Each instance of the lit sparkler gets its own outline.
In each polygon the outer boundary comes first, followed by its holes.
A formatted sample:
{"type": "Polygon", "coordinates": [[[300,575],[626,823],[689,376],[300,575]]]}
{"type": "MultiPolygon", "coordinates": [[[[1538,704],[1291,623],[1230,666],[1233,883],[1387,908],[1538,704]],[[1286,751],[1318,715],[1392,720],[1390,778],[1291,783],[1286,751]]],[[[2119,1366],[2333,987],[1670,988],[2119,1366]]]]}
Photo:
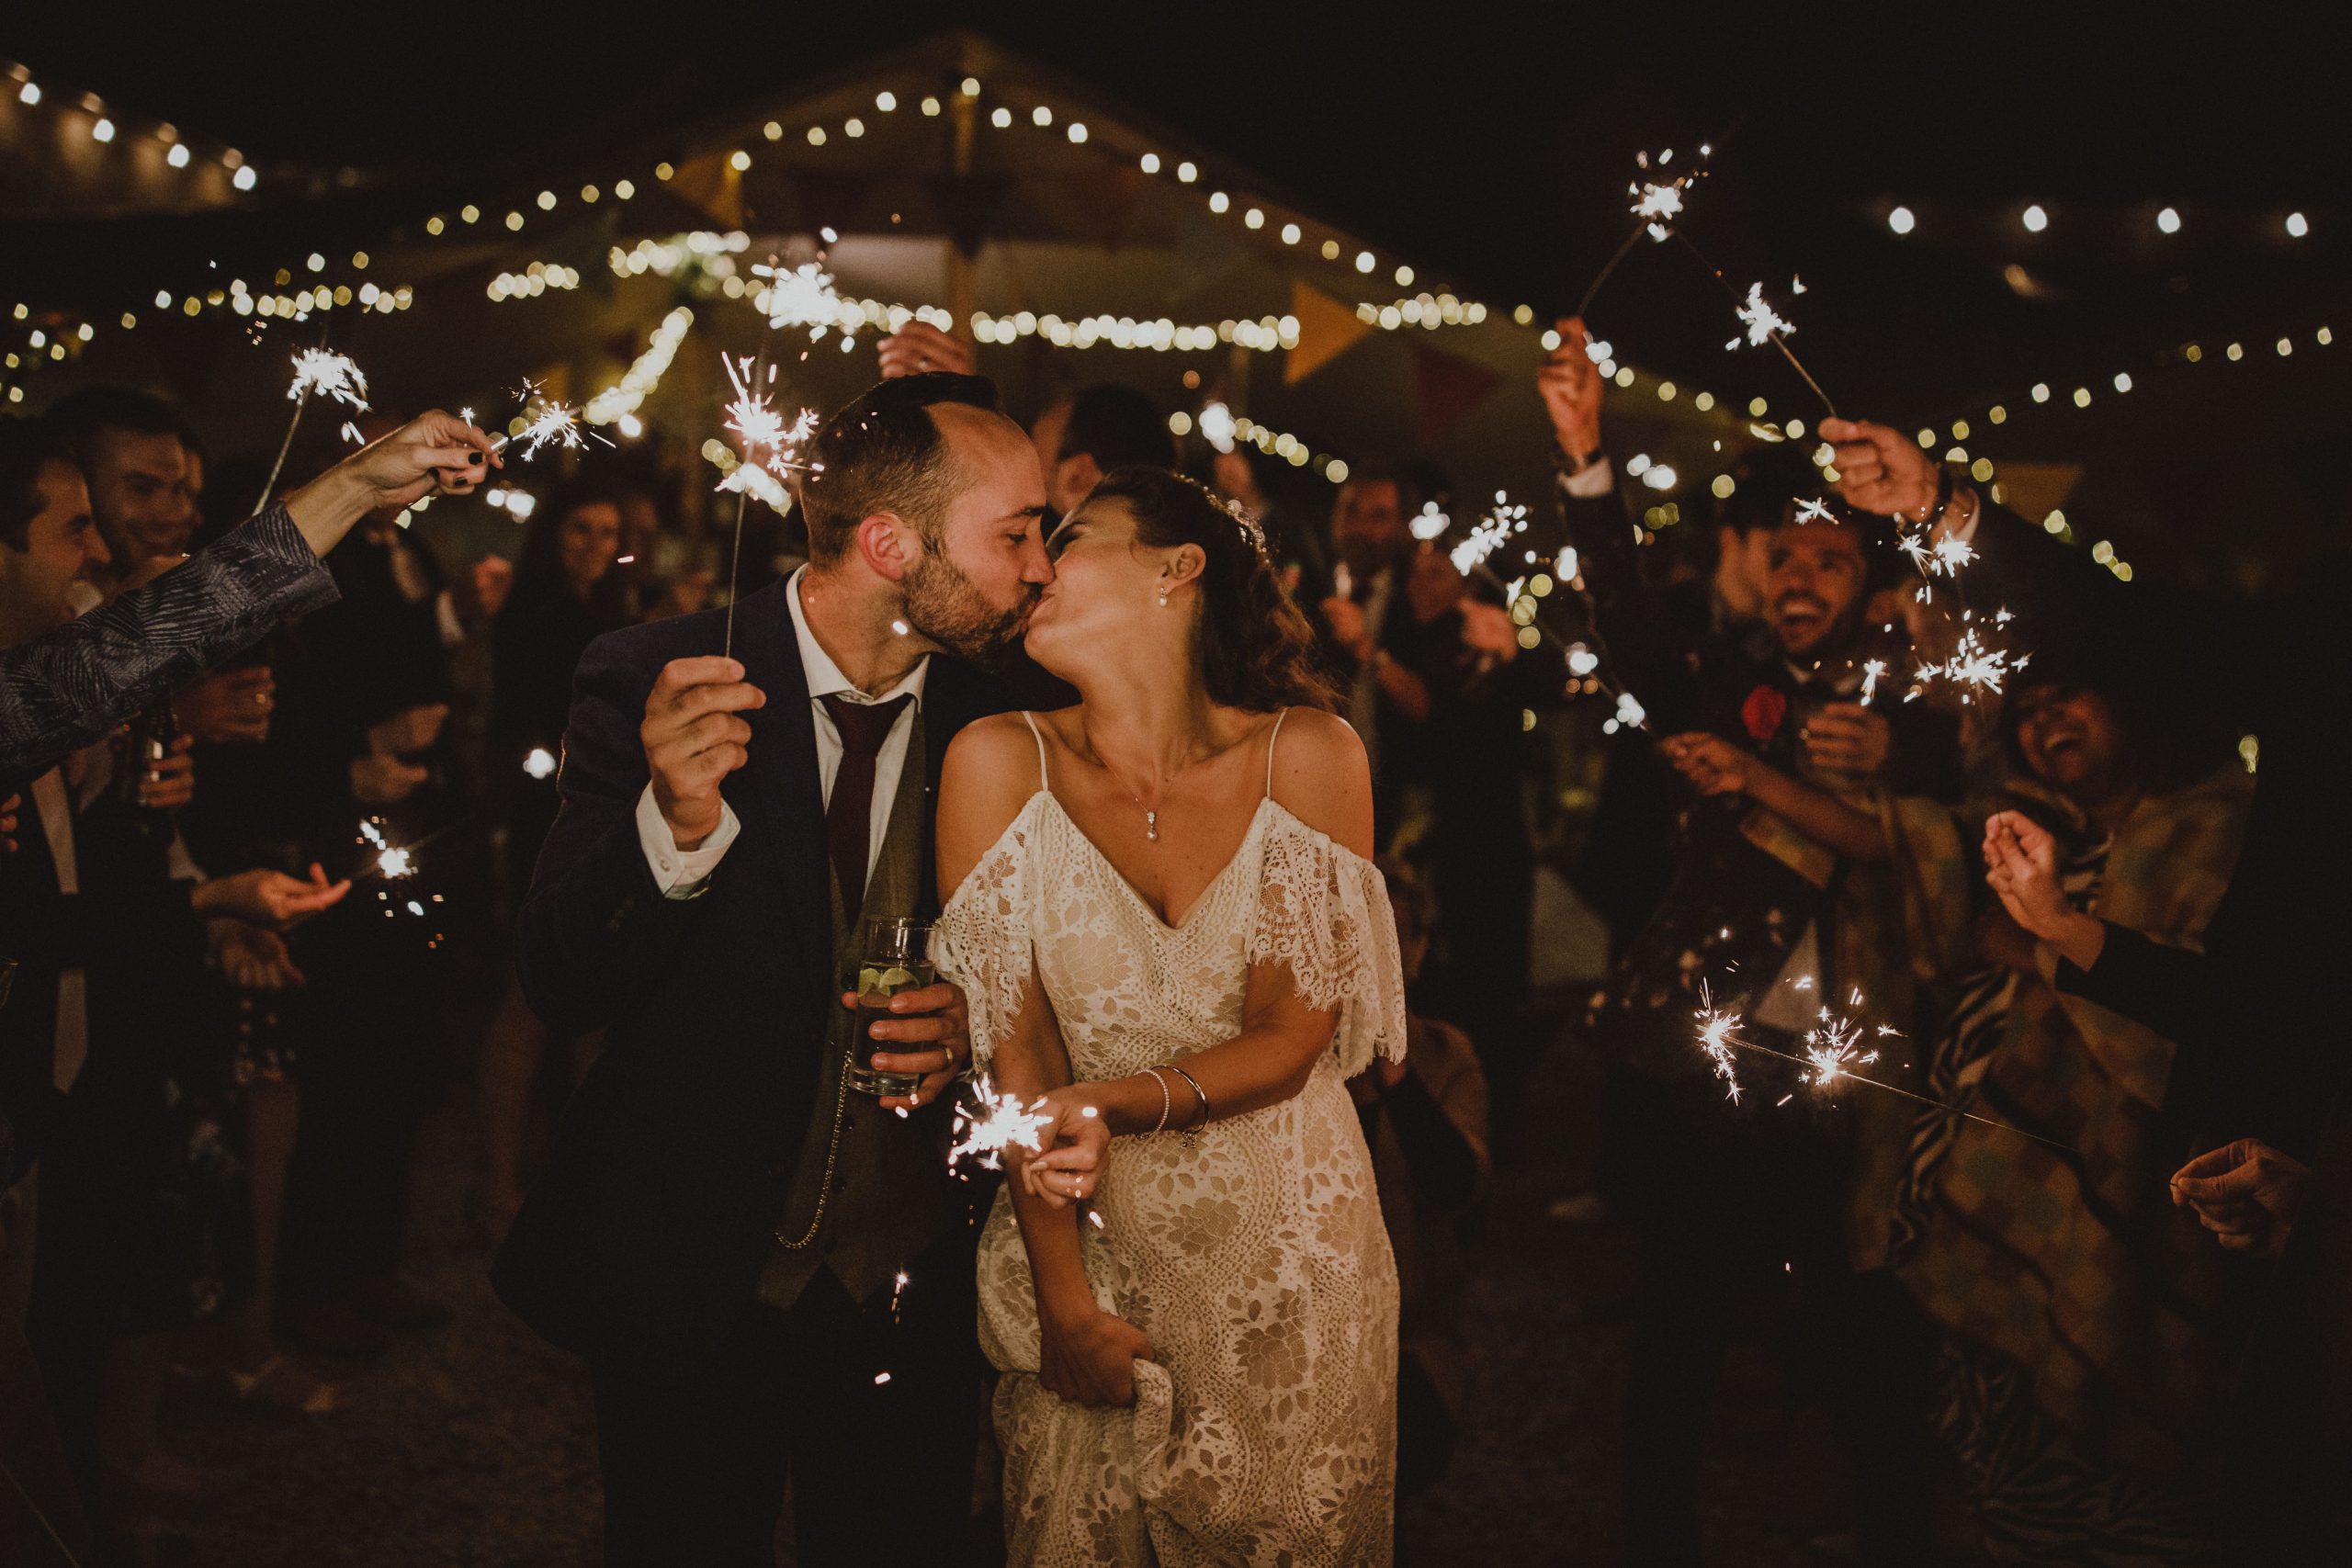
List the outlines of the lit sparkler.
{"type": "MultiPolygon", "coordinates": [[[[1919,685],[1912,694],[1916,696],[1932,680],[1943,679],[1963,688],[1961,700],[1966,705],[1973,695],[2002,693],[2007,677],[2025,669],[2031,656],[1987,643],[1973,623],[1973,614],[1963,613],[1962,632],[1951,656],[1943,660],[1919,663],[1914,673],[1919,685]]],[[[2004,609],[1992,617],[1996,625],[2006,625],[2012,616],[2004,609]]]]}
{"type": "Polygon", "coordinates": [[[977,1115],[960,1104],[956,1112],[956,1128],[964,1134],[949,1152],[948,1158],[951,1168],[967,1156],[976,1156],[982,1167],[990,1169],[1001,1168],[1002,1156],[1013,1145],[1039,1152],[1038,1134],[1052,1124],[1053,1117],[1035,1113],[1035,1106],[1044,1104],[1042,1098],[1025,1110],[1016,1095],[997,1092],[990,1079],[984,1073],[973,1081],[981,1110],[977,1115]]]}
{"type": "Polygon", "coordinates": [[[1865,662],[1863,668],[1863,679],[1859,699],[1860,705],[1866,706],[1870,705],[1875,694],[1878,683],[1889,668],[1883,660],[1872,659],[1865,662]]]}
{"type": "Polygon", "coordinates": [[[377,868],[379,874],[388,879],[399,879],[412,874],[414,869],[412,850],[395,846],[386,838],[378,820],[371,818],[359,823],[359,833],[363,840],[377,850],[377,868]]]}
{"type": "MultiPolygon", "coordinates": [[[[1688,193],[1708,174],[1703,160],[1712,154],[1712,146],[1702,144],[1699,151],[1702,162],[1667,180],[1639,178],[1628,184],[1629,211],[1636,220],[1633,229],[1594,277],[1573,313],[1579,318],[1586,316],[1600,290],[1644,234],[1659,243],[1671,236],[1674,221],[1686,211],[1688,193]]],[[[1636,166],[1645,175],[1655,168],[1661,173],[1673,162],[1673,150],[1666,149],[1654,160],[1646,152],[1636,154],[1636,166]]]]}
{"type": "MultiPolygon", "coordinates": [[[[1762,286],[1759,281],[1750,286],[1744,302],[1736,304],[1736,314],[1746,329],[1746,340],[1749,347],[1793,335],[1796,327],[1782,316],[1763,296],[1762,286]]],[[[1740,339],[1735,336],[1725,346],[1736,349],[1740,345],[1740,339]]]]}
{"type": "MultiPolygon", "coordinates": [[[[1812,1086],[1826,1088],[1843,1078],[1858,1077],[1853,1068],[1876,1063],[1881,1054],[1874,1048],[1864,1050],[1866,1028],[1853,1016],[1838,1014],[1826,1006],[1819,1010],[1817,1024],[1804,1036],[1804,1055],[1813,1070],[1812,1086]]],[[[1849,1005],[1860,1010],[1864,1001],[1858,988],[1851,993],[1849,1005]]],[[[1895,1033],[1890,1027],[1882,1025],[1878,1032],[1883,1036],[1895,1033]]]]}
{"type": "Polygon", "coordinates": [[[771,329],[793,327],[808,329],[811,339],[820,338],[829,328],[839,327],[846,336],[854,332],[853,322],[860,318],[845,310],[831,276],[820,262],[811,261],[796,266],[754,265],[752,272],[770,280],[764,294],[771,329]]]}
{"type": "MultiPolygon", "coordinates": [[[[310,397],[314,394],[345,404],[358,412],[368,411],[366,377],[348,356],[328,351],[322,346],[297,351],[291,361],[294,372],[287,397],[298,404],[255,506],[256,511],[266,505],[275,489],[310,397]]],[[[346,423],[345,432],[354,428],[346,423]]]]}
{"type": "Polygon", "coordinates": [[[345,403],[358,412],[368,411],[366,377],[348,356],[319,348],[300,350],[293,358],[294,375],[288,396],[299,403],[314,394],[345,403]]]}
{"type": "Polygon", "coordinates": [[[555,755],[545,748],[533,748],[521,764],[526,774],[536,780],[546,780],[556,772],[558,764],[555,755]]]}
{"type": "Polygon", "coordinates": [[[1424,503],[1421,513],[1409,521],[1408,526],[1414,539],[1426,543],[1442,538],[1451,529],[1451,519],[1434,500],[1424,503]]]}
{"type": "Polygon", "coordinates": [[[1466,575],[1483,568],[1494,552],[1514,536],[1525,533],[1529,526],[1528,508],[1524,504],[1510,502],[1505,491],[1496,491],[1495,505],[1472,527],[1468,535],[1453,547],[1448,556],[1457,570],[1466,575]]]}
{"type": "Polygon", "coordinates": [[[1700,994],[1700,1010],[1695,1015],[1699,1021],[1699,1045],[1712,1065],[1716,1077],[1725,1085],[1728,1099],[1736,1105],[1742,1089],[1736,1076],[1734,1052],[1740,1043],[1736,1035],[1744,1021],[1738,1013],[1713,1009],[1708,986],[1702,980],[1700,994]]]}

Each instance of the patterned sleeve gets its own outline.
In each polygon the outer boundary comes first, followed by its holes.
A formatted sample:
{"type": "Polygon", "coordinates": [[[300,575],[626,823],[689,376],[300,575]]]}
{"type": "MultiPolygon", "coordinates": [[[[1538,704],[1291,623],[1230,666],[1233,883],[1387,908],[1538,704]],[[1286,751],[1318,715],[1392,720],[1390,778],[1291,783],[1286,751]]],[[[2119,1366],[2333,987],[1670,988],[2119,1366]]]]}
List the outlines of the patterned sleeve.
{"type": "Polygon", "coordinates": [[[1260,904],[1248,953],[1250,964],[1279,964],[1289,969],[1295,992],[1309,1007],[1340,1011],[1333,1043],[1343,1075],[1352,1077],[1370,1066],[1375,1054],[1402,1061],[1408,1042],[1404,981],[1394,919],[1379,868],[1295,819],[1279,818],[1268,840],[1260,904]]]}
{"type": "Polygon", "coordinates": [[[1029,814],[1023,811],[955,891],[943,908],[933,928],[932,956],[938,972],[962,987],[967,996],[975,1074],[988,1071],[995,1048],[1007,1037],[1020,1011],[1035,971],[1028,899],[1029,814]]]}
{"type": "Polygon", "coordinates": [[[0,787],[32,777],[254,641],[278,622],[334,602],[334,581],[281,504],[260,513],[145,586],[0,656],[0,787]]]}

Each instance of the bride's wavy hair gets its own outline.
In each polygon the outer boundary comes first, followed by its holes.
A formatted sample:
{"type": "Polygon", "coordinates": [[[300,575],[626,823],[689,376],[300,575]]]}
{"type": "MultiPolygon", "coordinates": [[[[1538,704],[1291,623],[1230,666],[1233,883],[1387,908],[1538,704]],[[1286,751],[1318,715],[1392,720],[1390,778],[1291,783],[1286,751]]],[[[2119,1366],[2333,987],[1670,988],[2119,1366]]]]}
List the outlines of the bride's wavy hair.
{"type": "Polygon", "coordinates": [[[1137,543],[1156,549],[1194,545],[1204,552],[1198,646],[1203,681],[1212,700],[1225,705],[1265,713],[1292,705],[1330,710],[1336,702],[1334,690],[1319,666],[1313,630],[1266,553],[1263,532],[1256,522],[1227,507],[1202,484],[1163,468],[1129,464],[1114,469],[1097,483],[1089,497],[1123,502],[1135,519],[1137,543]]]}

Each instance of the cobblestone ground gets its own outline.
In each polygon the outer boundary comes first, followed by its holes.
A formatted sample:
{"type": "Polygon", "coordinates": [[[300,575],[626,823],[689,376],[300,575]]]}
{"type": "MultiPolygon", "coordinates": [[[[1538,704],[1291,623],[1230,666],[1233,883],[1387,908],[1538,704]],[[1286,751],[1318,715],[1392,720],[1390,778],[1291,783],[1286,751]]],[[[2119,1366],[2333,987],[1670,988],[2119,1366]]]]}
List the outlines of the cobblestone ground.
{"type": "MultiPolygon", "coordinates": [[[[351,1410],[309,1422],[269,1421],[216,1405],[185,1404],[173,1416],[178,1447],[249,1478],[209,1514],[153,1542],[151,1561],[201,1568],[418,1568],[428,1563],[508,1568],[593,1564],[598,1560],[594,1452],[585,1383],[571,1360],[537,1344],[500,1309],[481,1280],[487,1249],[469,1233],[466,1118],[451,1110],[430,1124],[419,1168],[417,1279],[458,1314],[447,1329],[350,1373],[351,1410]]],[[[1582,1190],[1597,1103],[1598,1071],[1574,1049],[1548,1053],[1523,1100],[1531,1129],[1521,1157],[1499,1177],[1467,1289],[1467,1332],[1475,1351],[1470,1404],[1451,1474],[1402,1512],[1402,1561],[1408,1564],[1611,1564],[1620,1561],[1617,1436],[1628,1331],[1615,1307],[1630,1283],[1630,1246],[1614,1225],[1568,1225],[1549,1216],[1552,1201],[1582,1190]]],[[[1713,1562],[1733,1567],[1786,1562],[1793,1543],[1835,1524],[1835,1455],[1758,1360],[1733,1365],[1709,1455],[1706,1528],[1713,1562]]]]}

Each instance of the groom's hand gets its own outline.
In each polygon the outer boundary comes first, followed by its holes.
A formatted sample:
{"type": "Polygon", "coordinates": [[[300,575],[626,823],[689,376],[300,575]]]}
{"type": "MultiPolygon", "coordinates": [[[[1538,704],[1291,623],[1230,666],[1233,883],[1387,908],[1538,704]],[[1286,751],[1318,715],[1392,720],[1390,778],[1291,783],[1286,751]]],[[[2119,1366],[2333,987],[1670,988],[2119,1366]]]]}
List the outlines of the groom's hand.
{"type": "MultiPolygon", "coordinates": [[[[875,1020],[869,1028],[873,1038],[913,1048],[875,1053],[871,1062],[876,1072],[923,1076],[912,1096],[882,1098],[879,1104],[886,1109],[912,1109],[937,1101],[950,1089],[971,1060],[967,1008],[964,992],[952,982],[939,981],[926,987],[896,992],[889,999],[888,1016],[875,1020]]],[[[843,993],[842,1006],[854,1010],[859,1002],[855,993],[843,993]]]]}
{"type": "Polygon", "coordinates": [[[650,694],[640,732],[655,801],[679,850],[696,850],[722,821],[720,786],[726,775],[746,763],[751,728],[738,714],[763,706],[764,694],[743,681],[744,666],[729,657],[699,657],[673,660],[663,668],[650,694]]]}

